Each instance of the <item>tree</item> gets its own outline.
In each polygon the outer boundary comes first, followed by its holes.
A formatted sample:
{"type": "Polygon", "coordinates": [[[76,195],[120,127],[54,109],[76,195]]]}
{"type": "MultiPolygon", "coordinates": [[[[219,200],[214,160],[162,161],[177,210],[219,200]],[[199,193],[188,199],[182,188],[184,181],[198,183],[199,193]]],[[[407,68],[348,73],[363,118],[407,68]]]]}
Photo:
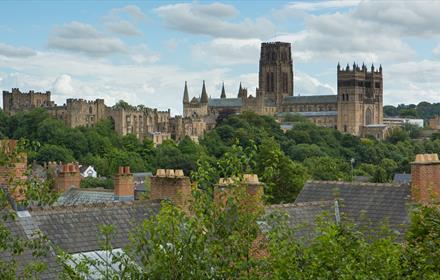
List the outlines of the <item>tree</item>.
{"type": "Polygon", "coordinates": [[[349,163],[343,160],[338,158],[324,157],[312,157],[305,160],[304,164],[312,178],[316,180],[350,180],[351,176],[351,168],[349,163]]]}
{"type": "Polygon", "coordinates": [[[279,145],[274,138],[265,138],[258,148],[256,160],[256,173],[260,176],[260,180],[266,184],[265,194],[270,203],[282,203],[293,202],[304,184],[308,176],[304,167],[300,164],[294,162],[284,155],[279,145]]]}
{"type": "Polygon", "coordinates": [[[74,161],[74,157],[71,151],[61,146],[49,144],[45,144],[37,151],[36,160],[40,163],[42,163],[51,161],[62,162],[66,163],[74,161]]]}

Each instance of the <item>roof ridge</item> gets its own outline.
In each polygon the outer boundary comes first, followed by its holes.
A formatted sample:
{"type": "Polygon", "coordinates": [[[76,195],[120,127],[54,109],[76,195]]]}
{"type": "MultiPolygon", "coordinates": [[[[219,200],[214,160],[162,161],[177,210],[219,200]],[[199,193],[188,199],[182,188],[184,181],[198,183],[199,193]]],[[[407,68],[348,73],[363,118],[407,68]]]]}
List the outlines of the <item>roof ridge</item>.
{"type": "Polygon", "coordinates": [[[361,186],[376,187],[400,187],[401,185],[402,184],[392,183],[381,183],[365,182],[345,181],[329,181],[313,180],[309,180],[305,183],[307,184],[326,185],[330,184],[339,185],[361,186]]]}
{"type": "Polygon", "coordinates": [[[153,205],[161,203],[159,200],[139,200],[137,201],[122,201],[102,202],[90,203],[86,204],[62,205],[58,205],[32,206],[28,207],[27,211],[28,210],[35,214],[43,212],[61,211],[76,210],[83,210],[95,208],[102,208],[100,209],[109,208],[126,207],[144,205],[153,205]]]}
{"type": "Polygon", "coordinates": [[[322,201],[317,201],[299,202],[287,203],[281,204],[277,204],[269,205],[265,208],[279,208],[298,207],[317,206],[324,206],[329,205],[334,203],[334,200],[324,200],[322,201]]]}

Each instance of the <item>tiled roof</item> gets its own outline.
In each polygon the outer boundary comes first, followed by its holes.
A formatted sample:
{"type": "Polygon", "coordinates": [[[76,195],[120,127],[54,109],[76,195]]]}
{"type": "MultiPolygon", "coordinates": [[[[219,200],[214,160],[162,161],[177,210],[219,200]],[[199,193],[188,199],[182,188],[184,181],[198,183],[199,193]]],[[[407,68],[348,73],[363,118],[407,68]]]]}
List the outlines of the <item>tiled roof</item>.
{"type": "Polygon", "coordinates": [[[69,205],[90,204],[108,202],[112,202],[114,199],[114,194],[113,190],[99,189],[76,188],[72,188],[61,195],[57,200],[56,205],[64,205],[68,206],[69,205]]]}
{"type": "Polygon", "coordinates": [[[213,107],[240,107],[244,104],[243,103],[241,98],[212,98],[208,100],[208,106],[213,107]]]}
{"type": "Polygon", "coordinates": [[[152,215],[156,214],[160,208],[160,203],[157,201],[137,201],[135,202],[117,202],[105,204],[104,203],[91,205],[73,206],[58,206],[39,208],[31,208],[29,212],[31,216],[28,221],[34,223],[43,234],[47,236],[52,243],[68,253],[73,253],[100,250],[102,243],[102,234],[100,234],[100,225],[114,225],[115,229],[111,239],[112,245],[116,248],[124,248],[128,243],[128,233],[135,225],[139,225],[142,221],[152,215]]]}
{"type": "Polygon", "coordinates": [[[311,95],[309,96],[288,96],[284,97],[283,102],[283,104],[322,104],[333,103],[337,103],[337,95],[311,95]]]}
{"type": "Polygon", "coordinates": [[[402,233],[409,221],[407,205],[410,197],[410,187],[405,185],[371,183],[328,181],[308,181],[294,202],[299,203],[317,201],[326,201],[336,199],[338,200],[342,218],[347,218],[359,225],[371,225],[376,228],[384,222],[387,222],[391,229],[395,230],[402,233]]]}
{"type": "MultiPolygon", "coordinates": [[[[58,279],[58,276],[61,271],[61,268],[58,264],[54,252],[50,251],[44,256],[37,258],[32,255],[32,251],[29,249],[25,249],[21,254],[17,255],[12,255],[10,251],[4,251],[4,249],[0,251],[0,259],[7,262],[14,260],[17,262],[17,273],[21,275],[24,271],[25,266],[37,260],[42,262],[47,263],[47,269],[40,274],[38,274],[38,279],[58,279]]],[[[14,220],[8,219],[4,224],[6,228],[8,228],[11,234],[15,239],[25,240],[31,237],[30,232],[28,232],[29,226],[33,228],[33,225],[26,226],[27,223],[26,218],[20,218],[16,217],[14,220]]]]}
{"type": "Polygon", "coordinates": [[[283,204],[273,205],[266,207],[266,214],[270,214],[276,211],[288,214],[288,221],[290,226],[295,229],[295,234],[297,238],[304,238],[308,239],[314,236],[317,219],[322,218],[334,222],[336,221],[335,210],[335,202],[331,200],[332,201],[318,201],[299,203],[283,204]]]}
{"type": "MultiPolygon", "coordinates": [[[[53,249],[59,248],[67,253],[72,254],[82,252],[98,251],[102,249],[103,236],[100,231],[100,225],[114,225],[114,231],[111,237],[111,242],[114,248],[124,248],[129,244],[128,234],[136,225],[140,225],[144,219],[156,214],[160,210],[160,205],[159,201],[138,201],[136,202],[119,202],[77,206],[29,207],[29,211],[25,211],[14,220],[6,222],[6,226],[13,235],[25,239],[29,239],[33,237],[36,232],[40,232],[56,247],[53,249]]],[[[59,279],[59,275],[61,268],[57,262],[54,250],[49,250],[48,255],[40,260],[48,264],[48,268],[40,276],[41,279],[59,279]]],[[[25,250],[22,254],[14,258],[10,253],[4,252],[0,252],[0,258],[5,261],[14,259],[18,262],[19,271],[23,269],[24,265],[36,260],[32,255],[31,250],[25,250]]]]}
{"type": "Polygon", "coordinates": [[[393,183],[400,184],[410,184],[411,182],[411,174],[399,173],[394,174],[393,183]]]}

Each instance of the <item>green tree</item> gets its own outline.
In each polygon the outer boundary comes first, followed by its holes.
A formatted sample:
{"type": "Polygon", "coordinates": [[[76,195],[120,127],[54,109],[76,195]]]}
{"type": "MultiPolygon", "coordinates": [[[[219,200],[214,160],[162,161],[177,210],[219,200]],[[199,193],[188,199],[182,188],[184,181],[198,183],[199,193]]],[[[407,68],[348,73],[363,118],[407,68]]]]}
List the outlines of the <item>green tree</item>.
{"type": "Polygon", "coordinates": [[[351,168],[350,163],[343,160],[339,158],[323,157],[312,157],[304,160],[304,165],[307,169],[312,178],[316,180],[351,180],[351,168]]]}

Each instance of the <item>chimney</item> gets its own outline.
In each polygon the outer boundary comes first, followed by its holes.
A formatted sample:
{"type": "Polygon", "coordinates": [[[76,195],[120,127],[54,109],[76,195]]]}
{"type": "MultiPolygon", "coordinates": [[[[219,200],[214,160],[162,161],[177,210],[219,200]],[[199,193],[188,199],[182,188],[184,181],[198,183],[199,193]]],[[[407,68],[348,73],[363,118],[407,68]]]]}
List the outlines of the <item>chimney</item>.
{"type": "Polygon", "coordinates": [[[158,169],[155,176],[151,176],[151,184],[150,199],[154,200],[157,199],[169,199],[175,204],[179,206],[184,209],[186,209],[188,200],[191,195],[191,183],[189,177],[185,176],[182,170],[164,169],[158,169]]]}
{"type": "Polygon", "coordinates": [[[17,144],[17,140],[11,140],[7,139],[5,140],[0,140],[0,148],[1,152],[10,157],[11,162],[7,164],[0,167],[0,185],[6,185],[11,193],[12,197],[17,201],[21,201],[25,199],[25,182],[24,182],[27,178],[26,174],[27,168],[27,153],[16,153],[17,144]]]}
{"type": "Polygon", "coordinates": [[[254,206],[261,205],[262,201],[262,197],[264,192],[263,187],[263,183],[259,182],[258,175],[254,174],[243,174],[243,181],[238,181],[231,178],[221,178],[217,184],[214,189],[214,200],[217,205],[225,205],[229,197],[236,195],[241,191],[240,187],[245,187],[245,204],[256,205],[254,206]]]}
{"type": "Polygon", "coordinates": [[[411,181],[412,179],[411,188],[411,192],[412,200],[418,202],[424,203],[429,202],[433,199],[440,199],[440,161],[437,154],[417,154],[415,161],[411,163],[411,181]]]}
{"type": "Polygon", "coordinates": [[[124,166],[126,167],[119,167],[118,173],[115,175],[114,180],[114,200],[119,201],[133,201],[134,199],[134,183],[133,176],[130,171],[130,167],[128,166],[124,166]]]}
{"type": "Polygon", "coordinates": [[[80,188],[81,175],[77,164],[73,163],[62,164],[62,169],[58,175],[55,179],[55,190],[60,193],[63,193],[67,191],[72,188],[80,188]]]}

